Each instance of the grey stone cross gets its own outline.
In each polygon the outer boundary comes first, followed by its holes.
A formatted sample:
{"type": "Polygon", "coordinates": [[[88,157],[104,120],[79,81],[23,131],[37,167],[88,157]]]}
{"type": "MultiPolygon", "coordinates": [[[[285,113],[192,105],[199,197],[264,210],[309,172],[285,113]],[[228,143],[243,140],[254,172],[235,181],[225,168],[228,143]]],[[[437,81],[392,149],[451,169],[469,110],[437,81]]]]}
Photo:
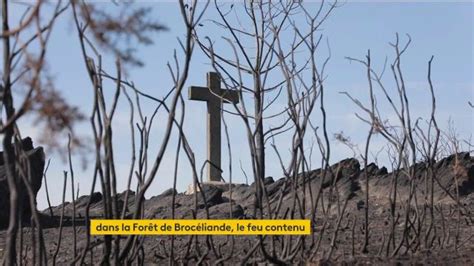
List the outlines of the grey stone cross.
{"type": "Polygon", "coordinates": [[[208,168],[208,181],[215,181],[219,182],[222,180],[221,175],[221,106],[222,102],[227,103],[239,103],[239,95],[237,91],[227,90],[220,88],[220,79],[217,73],[213,72],[207,72],[207,87],[202,87],[190,86],[188,94],[190,100],[205,101],[207,102],[207,157],[209,165],[208,168]]]}

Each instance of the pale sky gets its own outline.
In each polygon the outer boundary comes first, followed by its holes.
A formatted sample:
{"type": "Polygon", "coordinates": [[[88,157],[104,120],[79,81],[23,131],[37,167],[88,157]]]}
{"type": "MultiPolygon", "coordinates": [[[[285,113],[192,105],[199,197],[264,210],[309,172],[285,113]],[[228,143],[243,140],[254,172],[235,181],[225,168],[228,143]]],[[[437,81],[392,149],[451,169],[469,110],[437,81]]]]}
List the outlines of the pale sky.
{"type": "MultiPolygon", "coordinates": [[[[320,31],[329,44],[331,51],[331,59],[326,70],[326,102],[330,136],[342,131],[356,143],[362,143],[365,139],[368,128],[353,115],[358,109],[348,99],[341,96],[339,92],[346,91],[363,100],[367,100],[367,84],[365,70],[361,65],[349,62],[345,57],[363,58],[370,48],[373,63],[378,69],[382,67],[386,56],[393,58],[393,50],[388,43],[394,41],[397,31],[404,41],[406,33],[412,37],[412,43],[404,58],[403,65],[414,117],[430,115],[429,94],[426,78],[428,60],[434,55],[432,77],[438,102],[438,120],[442,128],[446,128],[451,118],[461,137],[468,139],[474,131],[474,110],[468,106],[468,101],[474,102],[473,71],[473,4],[469,2],[455,3],[425,1],[414,3],[401,2],[379,3],[372,1],[350,1],[343,6],[335,10],[320,31]]],[[[164,96],[171,86],[171,80],[165,63],[172,59],[173,49],[179,49],[176,37],[184,37],[183,26],[177,4],[167,1],[151,1],[144,4],[153,7],[154,17],[170,29],[152,36],[156,45],[148,47],[140,47],[137,54],[145,63],[145,67],[132,69],[129,76],[140,89],[159,98],[164,96]]],[[[66,14],[58,22],[51,38],[47,59],[58,86],[66,98],[89,116],[92,102],[92,91],[81,57],[76,33],[70,19],[71,14],[66,14]]],[[[130,144],[128,123],[129,115],[128,105],[123,99],[119,103],[114,125],[114,139],[119,192],[125,190],[130,158],[130,144]]],[[[205,126],[206,105],[201,102],[187,101],[185,128],[191,145],[194,150],[199,168],[206,159],[205,126]]],[[[250,157],[241,120],[226,116],[229,126],[233,158],[233,182],[246,182],[240,168],[240,163],[247,173],[251,173],[250,157]]],[[[176,141],[173,136],[161,168],[147,196],[156,195],[172,186],[172,180],[176,141]]],[[[69,168],[54,154],[48,174],[48,181],[52,205],[60,205],[63,175],[62,171],[69,168]]],[[[212,70],[208,59],[196,48],[187,85],[205,85],[207,72],[212,70]]],[[[79,158],[73,158],[75,165],[76,182],[80,183],[80,194],[89,193],[92,177],[92,157],[87,170],[81,171],[79,158]]],[[[187,161],[182,152],[178,180],[178,191],[183,192],[192,181],[187,161]]],[[[205,20],[217,15],[211,3],[203,21],[204,27],[199,31],[218,42],[223,42],[219,30],[214,30],[205,20]]],[[[280,178],[282,173],[270,146],[267,150],[267,175],[280,178]]],[[[331,162],[335,162],[352,155],[351,151],[344,146],[333,141],[331,162]]],[[[156,153],[161,139],[159,126],[163,121],[158,117],[156,129],[151,136],[150,151],[152,155],[156,153]]],[[[25,119],[22,124],[24,135],[36,136],[40,132],[25,119]]],[[[113,54],[104,54],[105,67],[110,73],[114,73],[113,54]]],[[[47,207],[44,186],[38,195],[39,210],[47,207]]],[[[228,174],[227,150],[223,147],[223,159],[224,179],[228,174]]],[[[90,124],[86,122],[78,128],[78,134],[90,134],[90,124]]],[[[288,135],[278,139],[282,144],[283,154],[288,146],[288,135]]],[[[380,138],[375,138],[373,147],[381,147],[383,143],[380,138]]],[[[306,1],[309,9],[319,6],[313,1],[306,1]]],[[[316,156],[313,163],[317,169],[321,160],[316,156]]],[[[321,51],[323,56],[327,56],[328,51],[325,45],[321,51]]],[[[317,124],[319,117],[318,113],[315,118],[317,124]]],[[[110,86],[109,91],[113,91],[114,87],[110,86]]],[[[151,115],[151,106],[147,106],[151,115]]]]}

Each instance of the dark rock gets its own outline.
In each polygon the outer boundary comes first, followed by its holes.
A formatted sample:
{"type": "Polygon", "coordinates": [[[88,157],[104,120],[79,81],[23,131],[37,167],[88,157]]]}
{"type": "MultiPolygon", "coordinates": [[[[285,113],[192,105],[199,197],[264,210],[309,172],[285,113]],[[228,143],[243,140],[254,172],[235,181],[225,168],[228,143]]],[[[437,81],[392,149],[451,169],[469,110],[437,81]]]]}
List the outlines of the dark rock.
{"type": "MultiPolygon", "coordinates": [[[[215,205],[209,208],[209,218],[212,219],[235,219],[242,218],[244,215],[244,211],[242,207],[238,204],[233,203],[232,206],[232,213],[230,210],[230,202],[226,202],[228,203],[224,203],[216,205],[215,205]]],[[[207,218],[207,216],[205,210],[201,210],[197,216],[197,218],[202,219],[207,218]]]]}
{"type": "Polygon", "coordinates": [[[135,196],[135,191],[130,190],[126,190],[121,193],[119,193],[115,196],[117,196],[117,199],[124,201],[128,196],[129,200],[135,196]]]}
{"type": "Polygon", "coordinates": [[[274,183],[274,181],[273,177],[269,176],[270,177],[266,177],[264,180],[264,184],[267,185],[274,183]]]}
{"type": "MultiPolygon", "coordinates": [[[[64,212],[65,217],[73,217],[74,206],[76,212],[76,216],[81,217],[86,217],[86,211],[89,200],[90,200],[89,213],[89,217],[94,218],[100,218],[104,216],[104,205],[103,196],[101,192],[95,192],[91,195],[85,195],[78,198],[75,202],[75,206],[70,202],[64,202],[64,212]]],[[[125,214],[127,215],[134,207],[135,195],[135,191],[128,190],[117,194],[115,201],[119,216],[124,209],[126,196],[128,196],[127,207],[125,207],[125,214]]],[[[60,216],[62,212],[63,206],[60,205],[56,207],[52,207],[52,211],[54,216],[60,216]]],[[[45,210],[41,213],[48,216],[50,213],[49,209],[45,210]]]]}
{"type": "Polygon", "coordinates": [[[129,210],[134,210],[135,204],[135,198],[136,200],[135,194],[137,194],[133,191],[131,190],[125,191],[116,195],[117,199],[117,207],[120,214],[124,208],[125,202],[127,202],[127,206],[125,208],[126,213],[128,213],[131,211],[129,210]]]}
{"type": "MultiPolygon", "coordinates": [[[[28,182],[33,194],[35,205],[36,203],[36,196],[41,187],[44,167],[45,163],[45,155],[42,147],[34,148],[31,139],[29,137],[22,140],[21,145],[27,156],[29,161],[29,166],[30,172],[28,178],[28,182]]],[[[3,158],[3,152],[0,152],[0,220],[0,228],[6,228],[9,222],[10,200],[10,196],[8,184],[6,177],[6,171],[3,158]]],[[[30,197],[29,197],[25,183],[18,176],[18,185],[17,189],[19,206],[18,207],[24,221],[29,223],[31,215],[30,197]]]]}
{"type": "Polygon", "coordinates": [[[85,195],[78,198],[75,203],[76,204],[76,208],[86,207],[90,199],[91,204],[93,204],[101,201],[102,199],[102,194],[99,192],[95,192],[91,195],[93,196],[87,195],[85,195]]]}
{"type": "Polygon", "coordinates": [[[202,192],[198,192],[198,205],[201,207],[205,207],[204,203],[208,204],[206,205],[208,206],[212,206],[218,204],[225,202],[224,201],[222,197],[223,189],[220,188],[216,186],[210,185],[202,185],[202,192]],[[202,195],[202,194],[204,194],[204,199],[202,195]],[[206,202],[203,201],[205,200],[206,202]]]}
{"type": "Polygon", "coordinates": [[[379,170],[379,168],[375,163],[371,163],[367,165],[366,169],[363,169],[362,171],[365,175],[365,171],[367,171],[367,174],[370,176],[376,175],[379,170]]]}
{"type": "Polygon", "coordinates": [[[354,158],[350,158],[342,161],[333,166],[330,167],[336,170],[332,170],[338,173],[342,177],[350,177],[355,175],[359,173],[360,171],[360,165],[358,160],[354,158]]]}
{"type": "Polygon", "coordinates": [[[380,176],[383,175],[387,175],[388,173],[388,171],[386,167],[383,167],[379,169],[376,173],[376,175],[380,176]]]}
{"type": "MultiPolygon", "coordinates": [[[[269,176],[267,177],[265,177],[263,181],[264,185],[269,185],[273,183],[274,183],[273,177],[269,176]]],[[[254,181],[250,186],[251,188],[255,188],[256,184],[254,181]]]]}
{"type": "MultiPolygon", "coordinates": [[[[327,170],[325,174],[326,176],[323,184],[323,188],[329,187],[334,181],[335,177],[337,182],[342,179],[353,179],[357,178],[360,172],[360,165],[357,159],[353,158],[349,158],[341,161],[333,165],[327,170]]],[[[314,172],[318,172],[318,175],[322,175],[324,171],[317,170],[314,172]]]]}
{"type": "MultiPolygon", "coordinates": [[[[387,168],[385,167],[383,167],[379,168],[375,163],[371,163],[367,165],[367,172],[369,176],[370,177],[375,176],[373,177],[380,176],[388,174],[387,168]]],[[[360,171],[363,173],[365,172],[365,169],[364,169],[360,171]]]]}
{"type": "Polygon", "coordinates": [[[238,202],[243,206],[247,204],[251,204],[248,202],[253,202],[253,197],[255,193],[255,188],[244,184],[239,184],[232,188],[232,195],[231,195],[229,190],[224,192],[222,196],[230,200],[238,202]]]}
{"type": "Polygon", "coordinates": [[[357,159],[351,158],[353,159],[347,159],[342,161],[331,167],[332,173],[336,175],[336,185],[341,194],[341,198],[345,199],[346,198],[350,199],[354,197],[356,191],[360,190],[360,183],[358,179],[361,174],[360,165],[357,159]]]}
{"type": "Polygon", "coordinates": [[[273,183],[268,185],[266,188],[266,190],[269,196],[275,195],[277,192],[283,189],[283,186],[286,179],[282,178],[273,183]]]}
{"type": "MultiPolygon", "coordinates": [[[[21,147],[23,150],[24,151],[29,151],[33,149],[34,149],[32,139],[29,137],[25,137],[27,138],[22,139],[21,143],[21,147]]],[[[3,151],[0,151],[0,165],[4,165],[3,151]]]]}
{"type": "Polygon", "coordinates": [[[161,197],[172,196],[173,194],[176,195],[177,193],[178,192],[174,189],[172,188],[170,188],[166,190],[161,194],[160,195],[161,197]]]}
{"type": "Polygon", "coordinates": [[[465,180],[463,180],[459,187],[459,194],[462,196],[464,196],[474,192],[474,165],[471,165],[471,166],[467,172],[467,176],[466,176],[465,180]]]}

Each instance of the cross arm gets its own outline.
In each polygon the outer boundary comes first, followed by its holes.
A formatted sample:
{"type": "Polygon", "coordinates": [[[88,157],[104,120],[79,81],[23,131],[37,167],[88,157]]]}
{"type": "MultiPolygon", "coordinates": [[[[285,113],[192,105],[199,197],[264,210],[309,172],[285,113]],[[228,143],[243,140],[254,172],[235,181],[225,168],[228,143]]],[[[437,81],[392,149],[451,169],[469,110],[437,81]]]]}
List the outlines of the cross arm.
{"type": "Polygon", "coordinates": [[[219,100],[219,97],[223,97],[224,103],[239,103],[239,92],[232,90],[228,90],[220,89],[218,95],[217,95],[213,93],[206,87],[190,86],[188,92],[188,96],[190,100],[205,101],[214,101],[219,100]]]}
{"type": "Polygon", "coordinates": [[[232,90],[222,90],[221,88],[220,93],[221,91],[221,96],[225,101],[225,103],[239,103],[239,96],[240,96],[238,91],[232,90]]]}

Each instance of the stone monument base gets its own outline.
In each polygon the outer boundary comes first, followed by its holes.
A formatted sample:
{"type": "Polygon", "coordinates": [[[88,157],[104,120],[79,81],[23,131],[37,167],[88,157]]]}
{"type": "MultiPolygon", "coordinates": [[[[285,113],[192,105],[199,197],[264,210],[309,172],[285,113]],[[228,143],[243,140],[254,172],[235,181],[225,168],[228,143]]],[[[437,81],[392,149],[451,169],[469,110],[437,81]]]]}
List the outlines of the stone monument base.
{"type": "MultiPolygon", "coordinates": [[[[229,188],[229,183],[227,183],[220,181],[208,181],[200,183],[201,188],[205,191],[206,187],[212,186],[215,187],[222,189],[223,191],[227,191],[229,188]]],[[[185,193],[187,195],[191,195],[195,193],[195,192],[193,184],[189,184],[187,189],[185,193]]],[[[231,186],[234,187],[239,184],[234,183],[233,182],[231,186]]],[[[199,186],[197,186],[197,192],[199,192],[199,186]]]]}

